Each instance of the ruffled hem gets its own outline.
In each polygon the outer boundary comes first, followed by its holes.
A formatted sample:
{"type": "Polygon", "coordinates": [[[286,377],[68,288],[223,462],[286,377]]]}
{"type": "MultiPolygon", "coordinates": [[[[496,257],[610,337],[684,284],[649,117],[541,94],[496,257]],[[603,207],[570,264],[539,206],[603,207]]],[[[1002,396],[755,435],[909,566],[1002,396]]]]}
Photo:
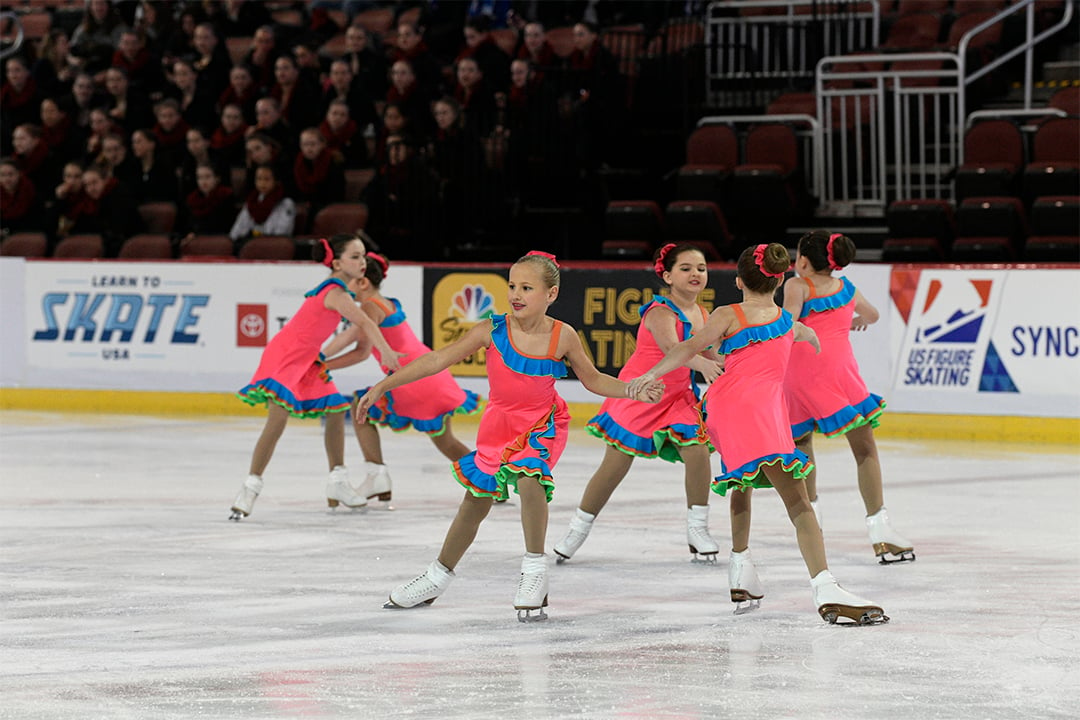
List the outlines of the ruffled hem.
{"type": "Polygon", "coordinates": [[[651,437],[643,437],[630,432],[621,426],[606,412],[592,418],[586,426],[587,432],[628,455],[650,459],[657,458],[674,463],[683,462],[678,448],[694,445],[704,444],[709,445],[708,441],[703,439],[700,425],[674,424],[655,431],[651,437]]]}
{"type": "Polygon", "coordinates": [[[509,488],[513,487],[515,493],[520,494],[518,488],[519,477],[523,475],[533,478],[544,487],[547,501],[551,502],[554,486],[551,471],[546,462],[538,458],[524,458],[519,461],[508,462],[502,465],[494,475],[486,473],[477,467],[475,463],[476,450],[453,463],[452,470],[455,480],[475,497],[490,497],[497,500],[505,500],[509,498],[509,488]]]}
{"type": "Polygon", "coordinates": [[[550,358],[538,358],[521,355],[513,346],[506,323],[506,314],[491,316],[493,327],[491,334],[492,342],[498,350],[505,365],[510,369],[520,374],[535,377],[542,377],[563,378],[567,376],[567,367],[563,361],[550,358]]]}
{"type": "Polygon", "coordinates": [[[808,420],[792,425],[792,435],[794,439],[800,440],[816,430],[830,438],[841,436],[854,429],[869,424],[873,428],[879,427],[881,414],[887,405],[881,396],[871,393],[868,397],[854,406],[847,406],[825,418],[808,420]]]}
{"type": "Polygon", "coordinates": [[[350,406],[349,400],[339,393],[333,393],[319,398],[300,401],[286,388],[273,380],[261,380],[246,386],[236,393],[237,397],[252,406],[266,405],[272,402],[286,409],[291,416],[301,418],[318,418],[330,413],[346,412],[350,406]]]}
{"type": "Polygon", "coordinates": [[[840,308],[847,305],[853,300],[855,293],[855,286],[845,277],[840,278],[842,285],[838,291],[830,295],[810,298],[804,302],[800,315],[800,320],[806,317],[812,312],[822,312],[840,308]]]}
{"type": "Polygon", "coordinates": [[[744,327],[721,342],[719,353],[725,356],[754,342],[762,342],[782,337],[792,330],[793,321],[789,312],[782,310],[779,317],[775,320],[766,324],[744,327]]]}
{"type": "MultiPolygon", "coordinates": [[[[464,401],[454,409],[429,419],[416,418],[396,413],[391,391],[385,394],[378,403],[368,409],[368,419],[395,432],[405,432],[411,428],[432,436],[441,436],[446,431],[446,421],[455,415],[471,415],[478,411],[480,399],[478,394],[469,390],[464,390],[466,396],[464,401]]],[[[355,397],[362,397],[370,387],[356,391],[355,397]]]]}
{"type": "Polygon", "coordinates": [[[779,466],[783,471],[791,473],[796,480],[804,479],[814,468],[814,464],[805,453],[796,448],[792,453],[767,455],[744,464],[738,468],[715,477],[712,483],[712,490],[723,497],[729,489],[742,490],[749,488],[771,488],[772,486],[762,469],[766,466],[779,466]]]}

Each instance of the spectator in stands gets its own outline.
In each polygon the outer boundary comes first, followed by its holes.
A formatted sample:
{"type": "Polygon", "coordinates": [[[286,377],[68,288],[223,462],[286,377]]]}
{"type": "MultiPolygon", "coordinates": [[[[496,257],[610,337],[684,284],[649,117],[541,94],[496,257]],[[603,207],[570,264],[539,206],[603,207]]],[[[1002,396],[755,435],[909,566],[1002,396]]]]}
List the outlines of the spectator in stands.
{"type": "Polygon", "coordinates": [[[152,96],[163,91],[164,81],[160,59],[147,48],[143,37],[136,30],[125,28],[120,34],[117,48],[112,57],[111,66],[122,69],[126,73],[129,84],[133,91],[152,96]]]}
{"type": "Polygon", "coordinates": [[[307,217],[312,218],[321,209],[331,203],[344,201],[345,192],[344,159],[340,153],[329,149],[324,138],[317,128],[308,128],[300,134],[300,152],[296,158],[293,169],[293,198],[298,205],[306,203],[307,217]]]}
{"type": "Polygon", "coordinates": [[[341,100],[332,100],[328,106],[324,120],[319,126],[319,130],[330,149],[341,154],[347,169],[368,167],[370,163],[366,139],[355,121],[351,119],[348,103],[341,100]]]}
{"type": "Polygon", "coordinates": [[[71,53],[81,59],[83,68],[92,75],[108,68],[110,64],[121,33],[126,27],[115,5],[107,0],[88,0],[83,19],[73,33],[71,40],[71,53]]]}
{"type": "Polygon", "coordinates": [[[296,210],[293,200],[286,196],[285,188],[280,181],[272,164],[265,164],[256,167],[254,185],[238,215],[229,233],[238,249],[246,239],[255,236],[291,236],[294,229],[296,210]]]}
{"type": "Polygon", "coordinates": [[[81,131],[84,136],[89,135],[90,129],[90,111],[94,108],[103,105],[105,101],[104,96],[98,93],[92,77],[85,73],[79,73],[74,78],[70,94],[62,98],[61,102],[66,108],[75,126],[81,131]]]}
{"type": "Polygon", "coordinates": [[[424,161],[406,142],[405,138],[399,135],[390,135],[386,144],[387,161],[379,167],[371,183],[365,188],[363,199],[370,209],[369,226],[372,236],[380,238],[380,245],[399,258],[417,261],[443,259],[445,248],[438,245],[435,231],[438,224],[437,180],[424,161]]]}
{"type": "Polygon", "coordinates": [[[105,136],[102,142],[101,152],[93,162],[106,171],[109,176],[116,178],[130,188],[140,179],[141,171],[141,165],[128,151],[124,138],[116,133],[105,136]]]}
{"type": "Polygon", "coordinates": [[[464,242],[466,218],[475,216],[476,208],[466,201],[466,196],[475,197],[481,195],[478,191],[482,182],[484,159],[483,148],[478,137],[468,129],[461,107],[455,99],[447,96],[435,102],[433,112],[437,128],[430,146],[431,167],[439,178],[444,237],[447,244],[453,246],[464,242]]]}
{"type": "Polygon", "coordinates": [[[356,82],[348,62],[343,59],[332,61],[330,68],[329,82],[322,96],[322,109],[324,118],[331,102],[339,100],[348,104],[350,118],[354,120],[363,131],[370,125],[374,125],[377,119],[373,97],[367,94],[360,83],[356,82]]]}
{"type": "Polygon", "coordinates": [[[259,94],[251,68],[242,64],[237,64],[231,69],[229,86],[224,90],[218,99],[217,106],[219,114],[224,107],[230,104],[234,104],[241,108],[244,120],[248,124],[254,124],[256,120],[255,111],[255,104],[259,98],[259,94]]]}
{"type": "Polygon", "coordinates": [[[323,59],[318,54],[317,47],[313,47],[310,41],[306,40],[295,44],[292,50],[292,55],[296,61],[296,64],[300,74],[300,81],[312,87],[319,88],[323,87],[328,78],[329,69],[328,64],[324,65],[323,59]]]}
{"type": "Polygon", "coordinates": [[[115,178],[109,177],[102,169],[91,165],[83,171],[83,184],[85,195],[78,205],[73,209],[69,234],[99,234],[103,238],[106,257],[116,257],[125,240],[143,230],[141,218],[133,209],[137,204],[130,190],[115,178]]]}
{"type": "Polygon", "coordinates": [[[279,54],[276,48],[274,32],[272,26],[266,25],[258,29],[254,34],[252,40],[252,48],[244,57],[243,64],[251,68],[258,95],[264,95],[268,93],[275,83],[275,62],[279,54]]]}
{"type": "Polygon", "coordinates": [[[463,31],[465,46],[457,56],[456,64],[465,58],[471,58],[475,60],[484,77],[492,88],[501,90],[509,84],[509,70],[510,58],[496,43],[490,32],[492,26],[490,16],[478,15],[469,18],[466,22],[463,31]]]}
{"type": "Polygon", "coordinates": [[[458,61],[455,71],[457,81],[454,90],[454,96],[461,108],[464,126],[469,132],[479,137],[488,135],[494,126],[496,109],[494,95],[485,81],[484,75],[474,57],[467,57],[458,61]]]}
{"type": "Polygon", "coordinates": [[[291,194],[292,172],[294,157],[284,155],[281,146],[272,137],[260,132],[248,137],[245,144],[246,150],[246,164],[247,170],[243,192],[245,198],[255,187],[255,174],[258,167],[264,165],[273,165],[275,177],[286,187],[286,194],[291,194]]]}
{"type": "Polygon", "coordinates": [[[180,197],[184,197],[196,189],[197,179],[197,168],[202,165],[212,165],[218,178],[230,178],[230,169],[220,153],[211,146],[211,139],[210,132],[205,128],[196,127],[188,130],[186,134],[186,151],[183,156],[180,172],[180,197]]]}
{"type": "Polygon", "coordinates": [[[108,68],[105,73],[105,87],[108,94],[104,105],[111,119],[129,133],[139,128],[151,126],[153,121],[151,108],[144,95],[131,92],[125,72],[119,68],[108,68]]]}
{"type": "Polygon", "coordinates": [[[257,132],[273,138],[290,166],[296,154],[298,140],[295,129],[281,116],[279,101],[273,97],[266,97],[258,100],[256,104],[256,124],[248,128],[247,132],[249,136],[257,132]]]}
{"type": "Polygon", "coordinates": [[[16,127],[11,135],[14,152],[12,159],[21,171],[33,184],[35,188],[54,188],[61,176],[64,159],[57,156],[47,144],[42,141],[43,133],[40,125],[25,123],[16,127]]]}
{"type": "Polygon", "coordinates": [[[220,154],[225,163],[230,167],[244,167],[246,159],[246,152],[245,141],[247,137],[248,125],[244,122],[242,110],[238,105],[228,104],[222,108],[219,125],[213,132],[211,136],[211,147],[220,154]]]}
{"type": "Polygon", "coordinates": [[[10,234],[28,231],[39,231],[43,225],[41,215],[43,207],[42,201],[33,184],[21,171],[13,158],[3,158],[0,162],[0,236],[5,237],[10,234]]]}
{"type": "Polygon", "coordinates": [[[413,80],[422,90],[421,95],[426,98],[434,97],[440,90],[442,83],[441,64],[425,43],[420,27],[415,22],[403,21],[397,24],[396,46],[390,51],[390,59],[394,62],[391,72],[391,83],[396,84],[393,73],[399,61],[407,61],[413,76],[413,80]]]}
{"type": "Polygon", "coordinates": [[[177,59],[195,55],[194,38],[195,29],[199,21],[200,14],[197,8],[186,4],[178,17],[166,42],[163,60],[163,64],[168,66],[177,59]]]}
{"type": "Polygon", "coordinates": [[[251,37],[261,27],[272,24],[272,18],[265,2],[254,0],[250,1],[240,0],[225,0],[212,6],[208,19],[222,32],[224,37],[251,37]]]}
{"type": "Polygon", "coordinates": [[[49,239],[51,250],[57,240],[67,235],[73,222],[73,209],[79,206],[85,197],[82,182],[82,165],[76,162],[69,162],[63,167],[62,182],[54,188],[51,202],[45,214],[44,229],[49,239]]]}
{"type": "Polygon", "coordinates": [[[115,134],[125,135],[125,129],[111,119],[105,108],[94,108],[90,113],[89,131],[85,145],[85,158],[92,163],[102,151],[104,141],[107,136],[115,134]]]}
{"type": "Polygon", "coordinates": [[[207,97],[217,98],[229,83],[229,71],[232,65],[231,59],[224,44],[220,42],[216,31],[211,23],[202,22],[195,27],[192,43],[197,55],[193,63],[194,68],[198,74],[197,84],[207,97]]]}
{"type": "Polygon", "coordinates": [[[27,60],[19,55],[14,55],[5,60],[5,78],[0,93],[0,124],[4,135],[2,152],[5,156],[11,151],[10,128],[27,123],[37,123],[39,119],[41,96],[38,92],[36,83],[31,74],[27,60]]]}
{"type": "Polygon", "coordinates": [[[237,213],[235,198],[231,187],[222,183],[222,178],[212,163],[198,164],[195,172],[196,186],[185,198],[177,223],[180,235],[179,248],[182,254],[184,246],[198,235],[221,235],[228,234],[236,221],[237,213]]]}
{"type": "Polygon", "coordinates": [[[157,146],[157,157],[165,164],[174,170],[182,163],[186,147],[186,138],[189,126],[180,113],[178,101],[168,98],[156,104],[154,110],[156,121],[152,129],[157,146]]]}
{"type": "Polygon", "coordinates": [[[381,126],[376,137],[375,148],[375,165],[382,165],[387,162],[386,145],[388,138],[395,135],[405,138],[407,144],[414,145],[427,144],[427,135],[413,131],[413,121],[406,115],[402,106],[393,102],[385,104],[381,126]]]}
{"type": "Polygon", "coordinates": [[[131,189],[137,203],[164,201],[176,202],[178,193],[178,185],[175,167],[168,156],[160,153],[156,135],[152,130],[142,129],[134,132],[131,137],[132,154],[138,166],[139,173],[132,184],[131,189]]]}
{"type": "Polygon", "coordinates": [[[80,60],[70,53],[70,42],[67,34],[63,29],[53,28],[44,40],[37,58],[32,67],[32,74],[39,90],[49,96],[60,97],[70,92],[74,80],[80,69],[80,60]]]}
{"type": "Polygon", "coordinates": [[[425,88],[418,83],[416,76],[410,63],[404,60],[398,60],[392,65],[390,73],[391,85],[387,92],[386,101],[388,105],[392,103],[398,105],[405,116],[412,122],[414,131],[427,137],[433,128],[430,111],[430,99],[425,88]]]}
{"type": "Polygon", "coordinates": [[[213,98],[207,95],[205,91],[200,88],[197,82],[197,74],[190,60],[184,59],[178,59],[172,63],[171,82],[166,85],[163,92],[164,97],[174,99],[185,123],[190,126],[209,125],[213,123],[215,115],[213,98]]]}
{"type": "Polygon", "coordinates": [[[625,102],[616,58],[599,41],[599,31],[595,24],[583,21],[574,25],[572,33],[574,49],[569,58],[570,79],[579,96],[573,100],[577,122],[578,150],[579,160],[586,169],[595,169],[609,154],[618,137],[624,119],[625,102]]]}
{"type": "Polygon", "coordinates": [[[317,125],[321,117],[320,110],[320,97],[318,87],[301,75],[300,68],[295,57],[288,55],[281,55],[275,62],[275,76],[276,82],[270,94],[279,104],[281,116],[293,130],[293,135],[300,129],[317,125]]]}
{"type": "Polygon", "coordinates": [[[79,157],[83,151],[85,139],[79,130],[74,127],[70,117],[52,97],[46,97],[40,104],[40,117],[43,141],[60,160],[79,157]]]}
{"type": "Polygon", "coordinates": [[[372,98],[384,98],[388,87],[388,68],[385,58],[372,48],[367,32],[361,26],[353,24],[345,30],[345,52],[340,59],[348,63],[351,73],[363,92],[372,98]]]}
{"type": "MultiPolygon", "coordinates": [[[[174,3],[170,0],[140,0],[135,15],[134,28],[142,34],[147,44],[156,49],[159,53],[166,54],[168,43],[174,33],[174,3]]],[[[163,66],[167,61],[167,57],[162,57],[163,66]]]]}
{"type": "Polygon", "coordinates": [[[558,65],[560,61],[552,46],[546,37],[546,32],[543,24],[539,22],[529,22],[523,27],[521,43],[517,53],[517,58],[529,61],[539,77],[544,68],[552,67],[558,65]]]}

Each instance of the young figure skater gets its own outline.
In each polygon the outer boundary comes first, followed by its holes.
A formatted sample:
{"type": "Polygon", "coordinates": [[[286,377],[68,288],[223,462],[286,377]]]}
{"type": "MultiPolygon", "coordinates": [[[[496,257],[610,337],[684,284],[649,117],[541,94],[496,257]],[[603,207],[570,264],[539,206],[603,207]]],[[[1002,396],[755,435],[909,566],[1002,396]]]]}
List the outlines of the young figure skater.
{"type": "MultiPolygon", "coordinates": [[[[472,414],[478,410],[479,396],[474,392],[462,389],[447,369],[434,375],[387,392],[362,418],[354,412],[354,427],[357,439],[365,459],[365,478],[358,492],[368,500],[374,497],[387,502],[392,499],[392,482],[383,458],[378,426],[384,426],[396,432],[403,432],[411,427],[428,435],[437,449],[451,461],[456,461],[470,451],[452,432],[451,419],[456,414],[472,414]]],[[[355,282],[355,293],[361,309],[380,329],[389,346],[401,353],[400,364],[404,366],[432,350],[419,340],[407,321],[399,300],[381,295],[381,285],[389,270],[389,262],[376,252],[368,252],[365,275],[355,282]]],[[[323,350],[330,358],[357,341],[369,348],[364,327],[354,325],[336,336],[323,350]]],[[[355,392],[355,404],[369,388],[355,392]]],[[[376,348],[375,355],[381,364],[381,356],[376,348]]],[[[384,373],[389,374],[388,368],[383,366],[384,373]]]]}
{"type": "MultiPolygon", "coordinates": [[[[558,297],[560,272],[553,256],[533,251],[511,265],[508,284],[511,312],[478,323],[455,343],[426,354],[379,382],[358,401],[358,414],[367,412],[389,390],[441,371],[484,348],[490,387],[489,400],[478,429],[476,450],[453,463],[453,477],[467,489],[457,514],[448,531],[438,558],[419,576],[393,590],[385,607],[409,608],[425,603],[430,604],[445,591],[454,576],[454,569],[474,539],[495,498],[508,496],[510,486],[521,496],[521,519],[526,548],[514,602],[520,621],[545,620],[548,601],[547,557],[543,552],[553,483],[552,472],[566,445],[569,417],[566,404],[555,390],[555,379],[565,376],[568,364],[586,389],[607,397],[627,397],[630,385],[595,369],[573,328],[546,315],[548,308],[558,297]]],[[[657,402],[663,390],[659,383],[643,382],[639,384],[641,398],[657,402]]]]}
{"type": "Polygon", "coordinates": [[[714,490],[723,495],[729,488],[737,490],[730,502],[733,545],[729,575],[732,602],[757,601],[762,596],[744,582],[742,569],[748,568],[756,583],[753,566],[742,563],[749,535],[751,487],[775,487],[796,530],[798,545],[810,575],[813,599],[821,617],[832,624],[842,616],[862,625],[887,621],[882,608],[841,588],[828,569],[823,538],[802,480],[812,465],[808,457],[793,446],[782,385],[794,341],[806,341],[817,348],[816,334],[774,303],[773,295],[791,264],[787,249],[778,243],[748,247],[738,258],[736,284],[743,293],[742,303],[715,308],[701,332],[677,345],[661,362],[630,384],[632,393],[691,359],[709,346],[719,346],[719,353],[727,356],[724,374],[710,386],[705,399],[706,423],[714,445],[720,450],[723,474],[715,479],[714,490]]]}
{"type": "MultiPolygon", "coordinates": [[[[855,258],[855,246],[851,239],[841,234],[818,230],[805,234],[799,241],[795,267],[798,276],[787,283],[784,290],[784,309],[817,332],[822,351],[815,357],[800,346],[793,350],[785,381],[785,393],[796,446],[814,460],[812,437],[815,430],[829,437],[845,436],[857,463],[858,485],[866,511],[866,525],[873,549],[882,564],[915,560],[913,545],[892,528],[884,505],[881,468],[873,432],[886,405],[882,398],[869,392],[860,374],[850,342],[849,332],[864,330],[879,319],[878,311],[847,278],[833,278],[832,272],[846,267],[855,258]]],[[[808,496],[820,521],[815,469],[805,477],[808,496]]]]}
{"type": "Polygon", "coordinates": [[[249,472],[231,508],[231,520],[249,516],[263,485],[262,476],[290,416],[306,418],[325,417],[325,445],[330,471],[326,490],[327,504],[334,509],[339,503],[349,507],[363,507],[368,501],[351,487],[344,461],[344,413],[349,407],[349,400],[340,394],[330,378],[328,370],[359,362],[361,352],[347,353],[326,364],[320,357],[320,348],[343,317],[362,328],[370,342],[381,351],[384,363],[394,371],[400,367],[396,352],[391,349],[374,322],[357,307],[347,286],[349,282],[362,277],[365,269],[365,247],[362,240],[352,234],[339,234],[315,244],[312,251],[313,258],[331,269],[330,277],[305,295],[305,301],[293,317],[267,344],[251,382],[236,394],[250,405],[267,405],[267,421],[254,449],[249,472]]]}
{"type": "MultiPolygon", "coordinates": [[[[687,542],[694,561],[715,562],[720,547],[708,533],[708,506],[711,450],[699,409],[699,392],[692,373],[699,370],[709,384],[723,371],[718,360],[695,355],[685,367],[677,368],[660,379],[666,385],[662,401],[651,406],[626,398],[605,399],[598,415],[589,421],[587,431],[607,442],[604,458],[588,484],[565,537],[552,548],[560,564],[574,555],[586,540],[594,520],[628,472],[636,456],[685,463],[685,492],[687,500],[687,542]]],[[[636,349],[619,373],[620,379],[632,379],[657,363],[670,349],[704,327],[708,314],[696,300],[708,282],[708,270],[704,254],[692,245],[668,243],[654,254],[654,271],[670,289],[669,297],[657,296],[639,309],[641,320],[637,334],[636,349]]]]}

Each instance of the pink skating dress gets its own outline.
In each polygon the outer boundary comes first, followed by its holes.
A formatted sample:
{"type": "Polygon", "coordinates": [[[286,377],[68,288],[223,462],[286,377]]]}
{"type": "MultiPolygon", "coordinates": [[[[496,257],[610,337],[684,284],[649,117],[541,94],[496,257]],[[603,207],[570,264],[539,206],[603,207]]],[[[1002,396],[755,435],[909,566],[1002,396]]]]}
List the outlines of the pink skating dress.
{"type": "Polygon", "coordinates": [[[518,475],[528,475],[538,480],[544,487],[550,502],[554,486],[552,472],[566,445],[570,415],[565,402],[555,390],[555,379],[567,376],[566,364],[554,356],[563,324],[556,320],[551,335],[551,340],[546,357],[537,357],[521,354],[513,345],[506,314],[492,317],[491,343],[486,350],[486,363],[490,388],[488,401],[477,432],[476,449],[453,464],[453,473],[456,480],[475,496],[504,499],[509,496],[509,485],[516,487],[518,475]]]}
{"type": "MultiPolygon", "coordinates": [[[[649,458],[659,458],[671,462],[681,462],[679,447],[709,443],[701,416],[698,389],[693,380],[693,372],[683,366],[660,378],[665,384],[664,394],[659,403],[651,404],[627,398],[606,398],[598,414],[589,421],[586,431],[628,455],[649,458]]],[[[628,381],[643,374],[665,357],[644,321],[647,313],[665,307],[675,313],[677,336],[681,342],[692,335],[692,322],[669,298],[658,296],[638,310],[642,320],[638,330],[635,350],[619,373],[619,378],[628,381]]],[[[702,318],[707,317],[704,308],[697,306],[702,318]]]]}
{"type": "Polygon", "coordinates": [[[886,405],[881,396],[869,392],[861,376],[850,342],[850,329],[855,310],[855,286],[846,278],[841,278],[841,287],[833,294],[820,296],[810,279],[806,279],[811,296],[803,303],[800,320],[817,333],[821,347],[819,355],[807,343],[793,349],[785,381],[785,386],[792,436],[797,440],[817,431],[828,437],[840,436],[855,428],[868,424],[875,428],[886,405]]]}
{"type": "Polygon", "coordinates": [[[713,443],[720,453],[722,473],[714,479],[712,489],[723,496],[728,490],[772,486],[763,471],[764,466],[779,466],[799,479],[804,478],[814,467],[806,454],[796,449],[791,435],[783,389],[783,383],[794,339],[791,314],[781,308],[773,321],[759,325],[749,325],[740,305],[731,305],[740,323],[739,331],[722,339],[719,352],[726,356],[725,371],[707,390],[705,400],[706,424],[713,443]]]}
{"type": "Polygon", "coordinates": [[[345,412],[350,406],[349,399],[339,393],[333,381],[320,379],[320,367],[316,364],[322,346],[341,320],[338,313],[325,307],[324,300],[331,287],[338,287],[349,292],[341,280],[330,277],[313,290],[305,294],[305,301],[285,326],[272,338],[262,354],[259,365],[250,383],[237,393],[240,398],[252,406],[275,402],[295,417],[321,417],[328,413],[345,412]]]}
{"type": "MultiPolygon", "coordinates": [[[[480,397],[474,392],[462,389],[447,369],[434,375],[406,384],[387,392],[368,411],[368,416],[373,422],[399,432],[412,428],[433,436],[445,433],[447,420],[455,414],[470,414],[476,412],[480,397]]],[[[407,322],[405,314],[398,299],[388,298],[388,303],[375,298],[364,301],[378,307],[386,315],[379,326],[385,339],[393,350],[407,354],[398,359],[403,367],[431,350],[419,340],[407,322]]],[[[381,353],[375,348],[373,352],[383,371],[389,375],[389,369],[381,363],[381,353]]],[[[362,396],[369,388],[356,391],[356,396],[362,396]]]]}

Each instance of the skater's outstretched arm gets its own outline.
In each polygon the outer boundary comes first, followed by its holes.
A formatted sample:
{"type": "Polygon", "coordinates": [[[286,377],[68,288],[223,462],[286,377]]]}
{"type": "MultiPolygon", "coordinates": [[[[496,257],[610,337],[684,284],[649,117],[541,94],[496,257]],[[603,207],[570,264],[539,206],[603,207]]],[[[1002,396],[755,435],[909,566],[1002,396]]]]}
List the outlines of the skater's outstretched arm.
{"type": "Polygon", "coordinates": [[[734,311],[728,305],[715,309],[700,332],[688,339],[675,345],[653,368],[631,381],[631,394],[637,393],[641,388],[677,368],[686,365],[695,355],[707,351],[708,347],[728,335],[733,328],[737,328],[738,322],[734,311]]]}
{"type": "Polygon", "coordinates": [[[856,290],[855,297],[855,314],[852,320],[851,331],[860,331],[864,330],[871,324],[877,322],[880,316],[877,308],[864,297],[860,291],[856,290]]]}
{"type": "Polygon", "coordinates": [[[477,324],[454,343],[422,355],[401,369],[388,376],[374,386],[356,402],[354,417],[359,418],[366,417],[367,411],[384,393],[407,383],[433,375],[461,361],[478,350],[490,346],[492,325],[490,319],[477,324]]]}
{"type": "MultiPolygon", "coordinates": [[[[666,354],[680,342],[677,332],[677,318],[674,312],[666,307],[657,307],[649,311],[646,315],[644,321],[645,326],[653,336],[660,350],[666,354]]],[[[711,383],[722,373],[723,367],[717,356],[711,359],[702,355],[696,355],[686,363],[690,369],[701,373],[707,383],[711,383]]]]}
{"type": "Polygon", "coordinates": [[[575,374],[584,387],[591,392],[605,397],[620,398],[631,397],[652,403],[659,402],[663,394],[664,386],[660,381],[640,386],[637,393],[631,394],[631,385],[605,373],[601,373],[590,360],[583,347],[579,336],[568,324],[559,337],[558,353],[573,369],[575,374]]]}
{"type": "Polygon", "coordinates": [[[325,297],[324,305],[328,308],[336,311],[355,325],[370,340],[374,347],[379,348],[383,363],[394,372],[401,368],[398,358],[406,353],[395,352],[386,341],[376,323],[357,306],[349,294],[339,288],[332,288],[325,297]]]}

